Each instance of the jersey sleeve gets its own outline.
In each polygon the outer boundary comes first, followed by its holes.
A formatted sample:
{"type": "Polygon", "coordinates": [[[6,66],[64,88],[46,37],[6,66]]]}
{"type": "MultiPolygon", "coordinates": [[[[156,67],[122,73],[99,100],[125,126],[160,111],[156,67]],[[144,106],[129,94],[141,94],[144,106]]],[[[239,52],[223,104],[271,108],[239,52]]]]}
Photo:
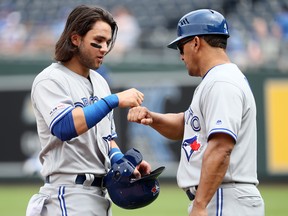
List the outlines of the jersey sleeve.
{"type": "Polygon", "coordinates": [[[49,79],[41,81],[35,85],[33,90],[32,99],[35,104],[36,109],[42,114],[45,121],[47,125],[50,129],[50,132],[54,124],[56,123],[64,116],[74,108],[73,102],[67,91],[60,84],[53,80],[47,80],[49,79]]]}
{"type": "Polygon", "coordinates": [[[207,95],[203,95],[202,105],[203,115],[206,123],[207,139],[214,133],[225,133],[231,136],[236,142],[241,123],[243,108],[243,95],[241,90],[237,87],[231,83],[227,82],[222,82],[218,81],[213,84],[207,91],[207,95]]]}

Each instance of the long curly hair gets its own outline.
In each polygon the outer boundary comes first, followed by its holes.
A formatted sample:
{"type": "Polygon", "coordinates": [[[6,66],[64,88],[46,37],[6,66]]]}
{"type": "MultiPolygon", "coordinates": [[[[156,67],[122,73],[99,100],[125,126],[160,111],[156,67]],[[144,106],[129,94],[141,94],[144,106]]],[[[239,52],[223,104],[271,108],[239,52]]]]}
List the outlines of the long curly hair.
{"type": "Polygon", "coordinates": [[[117,35],[118,27],[116,22],[111,14],[107,11],[99,7],[89,7],[84,5],[80,5],[73,9],[69,15],[63,32],[56,44],[55,49],[55,56],[54,58],[56,61],[65,62],[69,61],[78,50],[78,48],[72,43],[71,38],[72,34],[77,34],[81,36],[85,36],[88,31],[91,30],[96,21],[103,21],[107,23],[111,26],[112,32],[112,38],[108,52],[106,54],[111,51],[114,45],[117,35]]]}

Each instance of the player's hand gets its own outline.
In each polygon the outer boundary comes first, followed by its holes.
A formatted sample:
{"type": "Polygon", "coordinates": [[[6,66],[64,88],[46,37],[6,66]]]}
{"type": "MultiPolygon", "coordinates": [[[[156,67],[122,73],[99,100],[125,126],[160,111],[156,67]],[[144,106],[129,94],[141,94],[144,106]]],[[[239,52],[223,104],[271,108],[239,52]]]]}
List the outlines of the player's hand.
{"type": "Polygon", "coordinates": [[[144,99],[144,94],[136,89],[134,88],[132,88],[118,93],[115,95],[117,95],[119,100],[119,104],[118,106],[122,108],[130,107],[134,107],[139,106],[141,105],[144,99]]]}
{"type": "Polygon", "coordinates": [[[208,213],[206,208],[200,208],[200,207],[198,208],[195,204],[195,202],[192,208],[192,210],[189,215],[190,216],[208,216],[208,213]]]}
{"type": "Polygon", "coordinates": [[[130,109],[129,110],[127,117],[127,120],[131,122],[134,122],[146,125],[149,125],[153,123],[153,119],[150,111],[145,107],[137,106],[139,107],[134,107],[130,109]]]}
{"type": "Polygon", "coordinates": [[[147,162],[144,160],[142,160],[142,161],[135,169],[133,173],[133,175],[134,175],[136,179],[140,179],[142,177],[140,176],[144,176],[147,175],[151,173],[151,165],[147,162]]]}

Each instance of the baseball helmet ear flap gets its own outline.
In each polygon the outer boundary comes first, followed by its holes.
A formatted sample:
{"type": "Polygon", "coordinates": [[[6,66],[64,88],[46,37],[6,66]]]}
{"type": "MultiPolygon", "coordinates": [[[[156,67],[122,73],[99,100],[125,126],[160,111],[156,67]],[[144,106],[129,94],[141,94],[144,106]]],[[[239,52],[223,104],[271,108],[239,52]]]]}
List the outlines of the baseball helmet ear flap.
{"type": "Polygon", "coordinates": [[[168,48],[177,49],[177,46],[180,40],[187,37],[206,35],[224,35],[228,38],[229,37],[228,26],[227,22],[223,15],[216,11],[209,9],[199,9],[186,14],[179,21],[177,27],[177,38],[170,43],[168,44],[168,48]]]}
{"type": "Polygon", "coordinates": [[[166,167],[160,167],[149,174],[139,179],[134,179],[133,172],[136,166],[141,163],[142,159],[141,153],[135,149],[131,149],[125,154],[123,158],[116,162],[112,167],[104,179],[105,185],[108,191],[110,197],[114,204],[122,208],[127,209],[135,209],[147,206],[155,200],[158,196],[160,192],[160,187],[159,182],[157,178],[163,171],[166,167]]]}

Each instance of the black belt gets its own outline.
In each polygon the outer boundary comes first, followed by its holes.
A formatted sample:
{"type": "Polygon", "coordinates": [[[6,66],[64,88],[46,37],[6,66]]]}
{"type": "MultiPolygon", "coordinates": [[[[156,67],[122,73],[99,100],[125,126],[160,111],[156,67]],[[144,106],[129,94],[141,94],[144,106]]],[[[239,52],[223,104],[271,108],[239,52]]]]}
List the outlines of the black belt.
{"type": "MultiPolygon", "coordinates": [[[[191,202],[192,201],[195,199],[195,196],[190,190],[189,188],[187,191],[186,189],[186,194],[191,202]]],[[[198,184],[196,187],[195,185],[195,190],[199,189],[198,188],[198,184]]]]}
{"type": "Polygon", "coordinates": [[[188,189],[186,192],[187,195],[190,201],[193,201],[195,199],[195,195],[188,189]]]}
{"type": "MultiPolygon", "coordinates": [[[[103,177],[97,177],[95,176],[93,181],[91,185],[92,186],[99,187],[103,187],[104,181],[103,182],[103,177]]],[[[83,175],[78,174],[80,175],[77,175],[75,182],[77,184],[83,184],[86,179],[86,176],[82,174],[83,175]]]]}
{"type": "MultiPolygon", "coordinates": [[[[187,191],[186,189],[186,193],[190,201],[193,201],[195,198],[195,196],[190,190],[189,188],[187,191]]],[[[221,184],[249,184],[256,185],[254,183],[250,183],[240,182],[224,182],[221,184]]],[[[195,190],[197,190],[198,186],[195,186],[195,190]]]]}
{"type": "MultiPolygon", "coordinates": [[[[104,185],[103,177],[98,177],[94,176],[94,179],[91,185],[92,186],[99,187],[103,187],[104,185]]],[[[83,185],[83,184],[85,181],[86,180],[86,176],[83,174],[78,174],[75,180],[75,184],[79,184],[83,185]]],[[[45,183],[50,183],[50,176],[47,176],[45,179],[45,183]]]]}

